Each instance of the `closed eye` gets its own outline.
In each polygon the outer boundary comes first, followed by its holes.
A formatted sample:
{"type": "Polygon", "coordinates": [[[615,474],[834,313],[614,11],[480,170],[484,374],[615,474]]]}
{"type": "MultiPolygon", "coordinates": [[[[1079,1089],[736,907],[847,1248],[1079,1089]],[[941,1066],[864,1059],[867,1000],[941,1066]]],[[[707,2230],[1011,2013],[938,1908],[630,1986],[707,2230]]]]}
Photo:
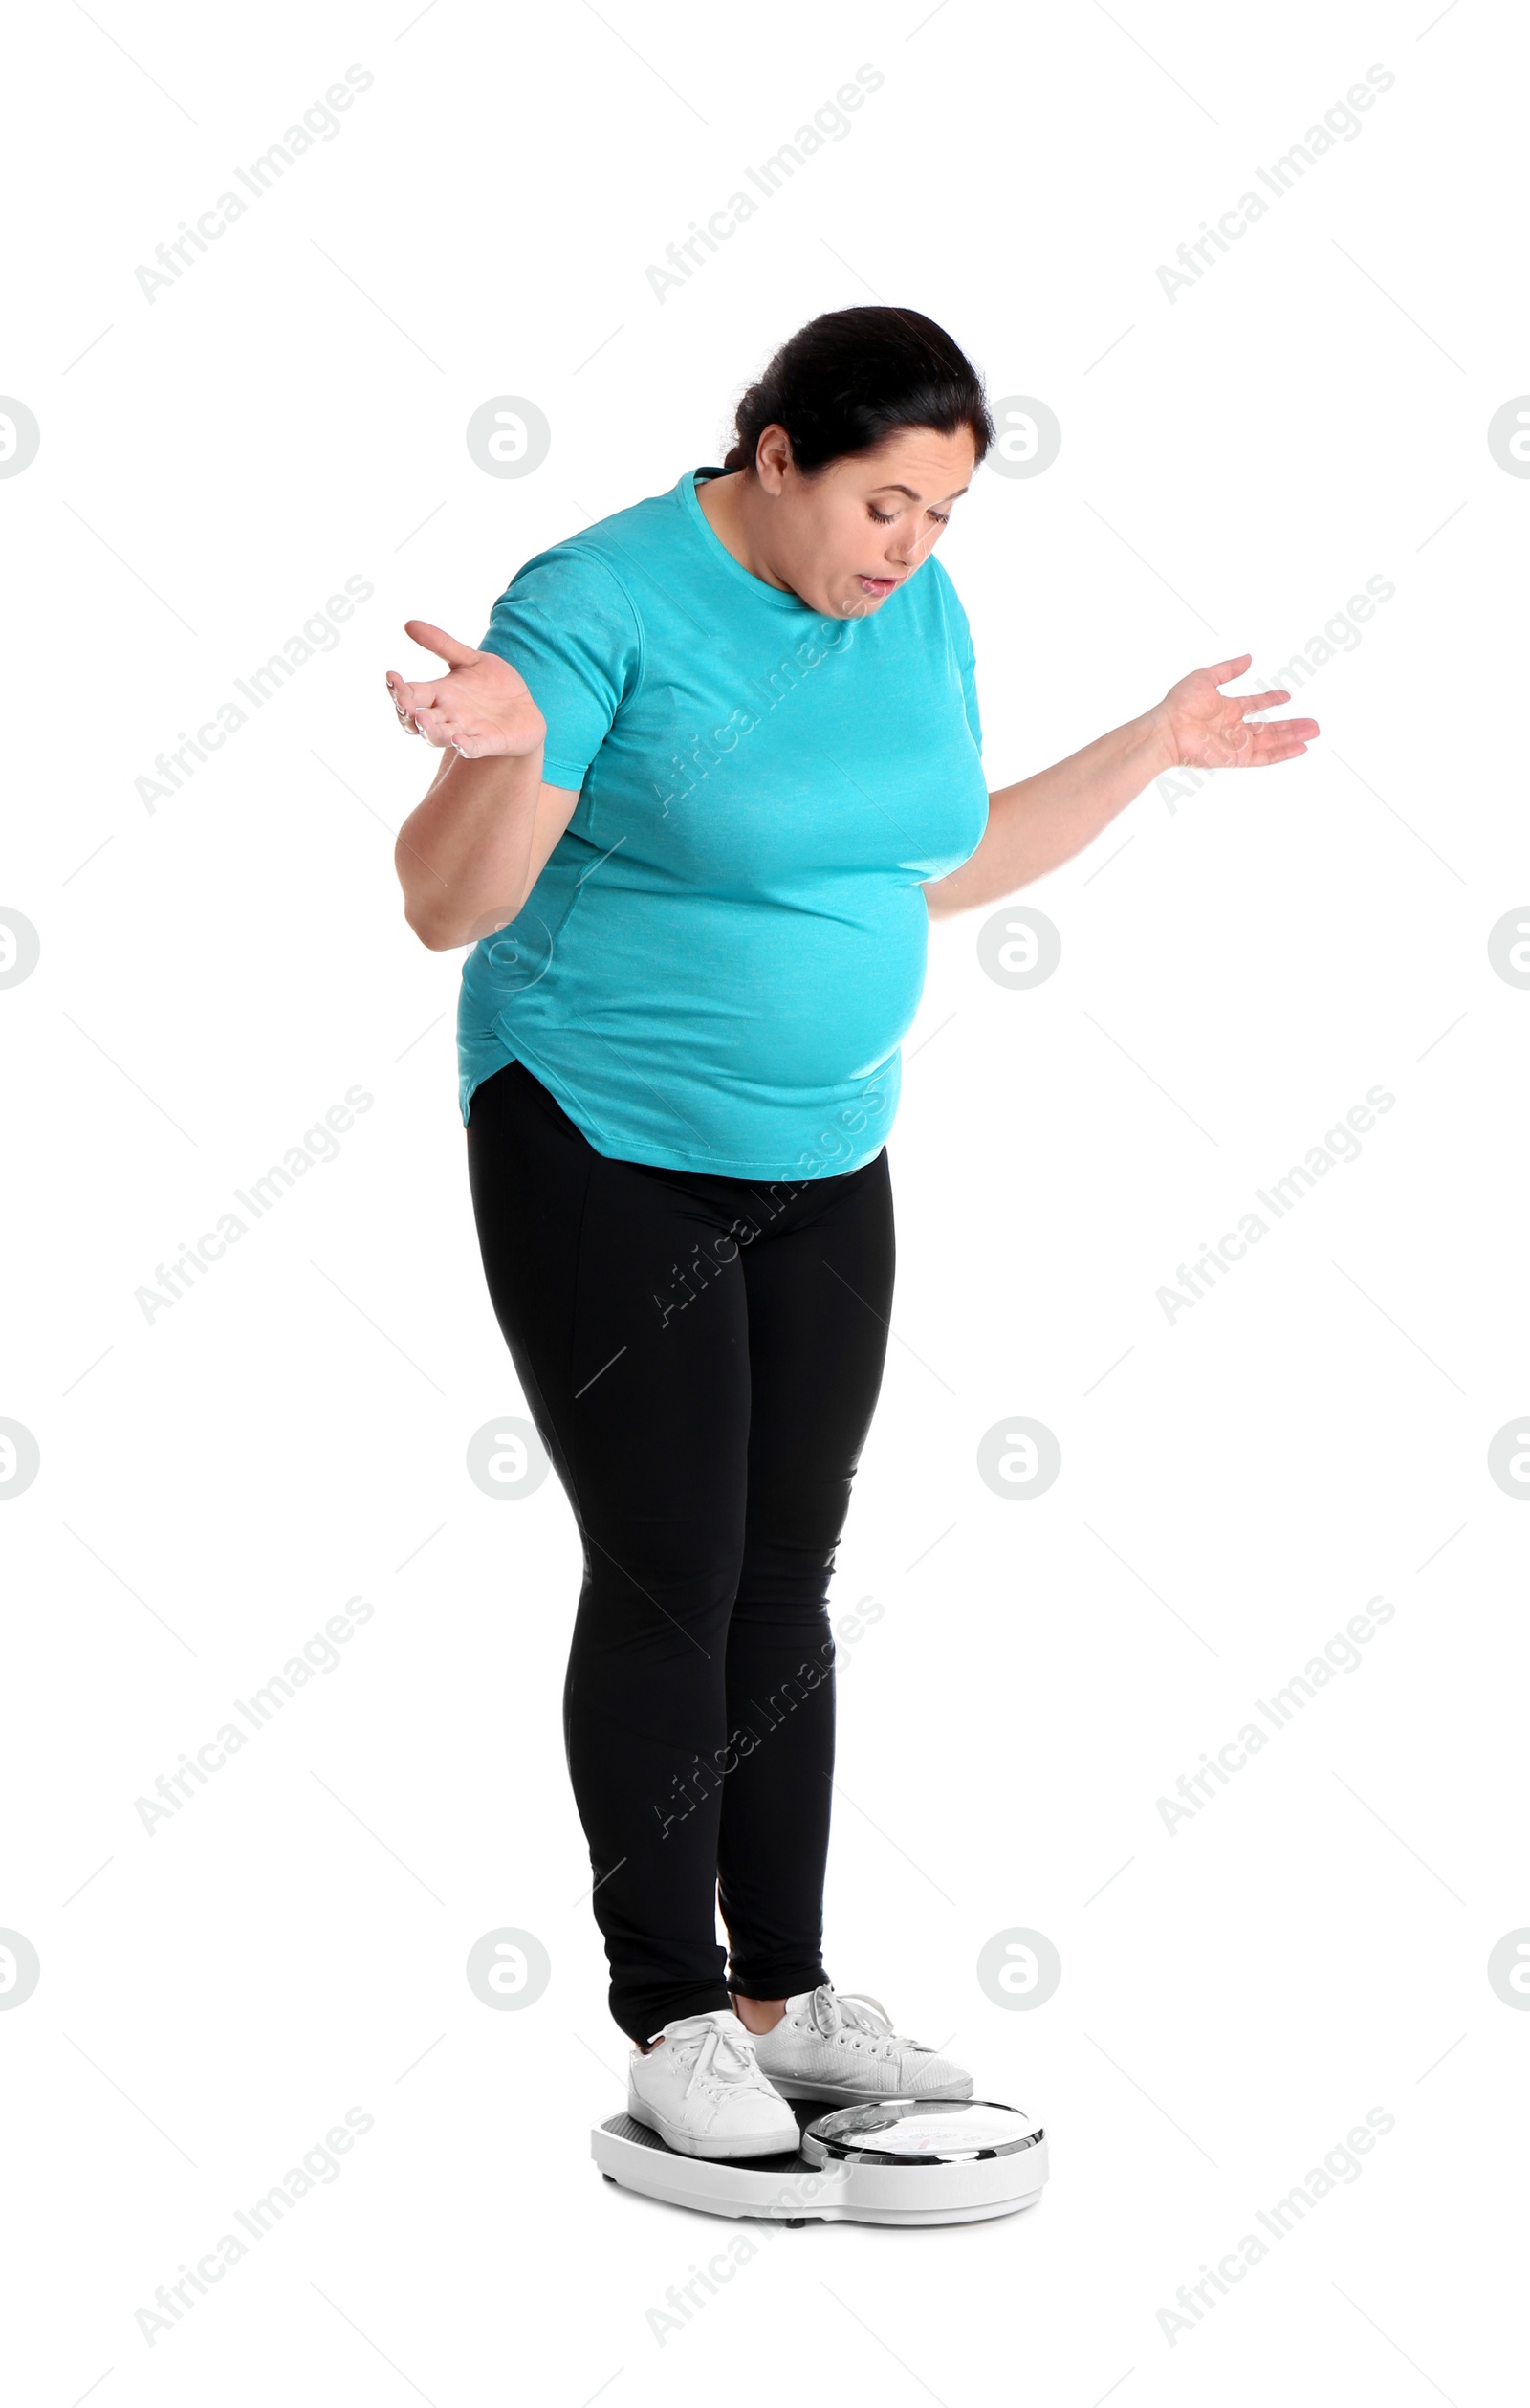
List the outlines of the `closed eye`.
{"type": "MultiPolygon", "coordinates": [[[[876,509],[874,505],[867,504],[869,514],[879,523],[891,523],[899,514],[895,512],[884,514],[876,509]]],[[[931,510],[929,514],[941,526],[949,522],[949,514],[931,510]]]]}

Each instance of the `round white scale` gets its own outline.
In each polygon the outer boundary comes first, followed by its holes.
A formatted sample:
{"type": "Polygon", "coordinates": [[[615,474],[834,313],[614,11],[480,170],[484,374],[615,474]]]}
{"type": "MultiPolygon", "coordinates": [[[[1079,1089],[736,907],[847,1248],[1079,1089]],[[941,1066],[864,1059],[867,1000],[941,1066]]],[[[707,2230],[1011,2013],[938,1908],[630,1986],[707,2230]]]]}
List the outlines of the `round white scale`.
{"type": "Polygon", "coordinates": [[[900,2225],[927,2225],[995,2219],[1036,2203],[1049,2172],[1044,2130],[1017,2108],[978,2100],[918,2101],[905,2098],[823,2112],[818,2103],[793,2102],[800,2135],[798,2153],[735,2160],[706,2160],[679,2154],[623,2112],[592,2132],[592,2156],[608,2180],[667,2202],[721,2216],[761,2218],[789,2224],[837,2220],[900,2225]]]}

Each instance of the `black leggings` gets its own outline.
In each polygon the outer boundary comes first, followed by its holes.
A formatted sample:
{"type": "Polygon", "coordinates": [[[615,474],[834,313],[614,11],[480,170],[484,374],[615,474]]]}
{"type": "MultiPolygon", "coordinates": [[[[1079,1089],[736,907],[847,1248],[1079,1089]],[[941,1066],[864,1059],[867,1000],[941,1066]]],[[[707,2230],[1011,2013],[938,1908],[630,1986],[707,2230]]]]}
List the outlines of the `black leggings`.
{"type": "Polygon", "coordinates": [[[825,1597],[852,1481],[882,1378],[894,1271],[891,1196],[885,1152],[858,1171],[776,1185],[664,1170],[601,1156],[522,1063],[493,1073],[472,1095],[467,1135],[471,1194],[489,1292],[539,1433],[575,1510],[585,1566],[562,1703],[567,1762],[593,1868],[593,1907],[606,1944],[612,2016],[638,2042],[676,2016],[808,1989],[821,1981],[822,1896],[834,1764],[834,1649],[825,1597]]]}

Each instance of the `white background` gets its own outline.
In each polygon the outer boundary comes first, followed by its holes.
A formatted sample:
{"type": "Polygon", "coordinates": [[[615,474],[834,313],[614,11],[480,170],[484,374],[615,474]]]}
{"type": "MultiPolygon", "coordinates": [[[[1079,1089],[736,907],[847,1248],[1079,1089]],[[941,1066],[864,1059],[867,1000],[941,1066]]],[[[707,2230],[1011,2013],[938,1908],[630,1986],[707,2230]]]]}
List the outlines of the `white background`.
{"type": "Polygon", "coordinates": [[[890,2403],[1390,2400],[1497,2403],[1518,2379],[1529,2022],[1489,1987],[1489,1949],[1530,1920],[1523,1736],[1525,1516],[1487,1473],[1489,1440],[1525,1407],[1523,991],[1493,972],[1487,931],[1529,893],[1519,709],[1527,484],[1489,455],[1488,419],[1530,384],[1522,283],[1524,25],[1506,5],[990,7],[430,6],[223,11],[105,0],[34,12],[12,31],[6,387],[36,415],[41,450],[1,492],[11,787],[2,904],[39,930],[39,967],[4,992],[11,1217],[0,1412],[36,1436],[41,1472],[6,1508],[3,1924],[39,1952],[36,1992],[0,2020],[9,2367],[18,2401],[646,2401],[871,2389],[890,2403]],[[845,1652],[827,1963],[1048,2124],[1055,2173],[1036,2213],[973,2229],[768,2231],[730,2283],[662,2337],[649,2315],[732,2231],[602,2186],[586,2144],[624,2084],[558,1725],[578,1552],[561,1491],[492,1500],[465,1474],[469,1436],[523,1406],[481,1284],[454,1087],[456,957],[426,953],[404,926],[390,844],[431,763],[397,732],[382,670],[426,673],[401,622],[425,615],[472,642],[523,558],[722,454],[741,387],[808,317],[872,298],[936,317],[1005,396],[1040,396],[1064,432],[1043,476],[979,474],[942,548],[973,623],[991,786],[1022,777],[1148,707],[1187,669],[1248,649],[1269,676],[1378,576],[1396,592],[1300,692],[1322,735],[1300,762],[1141,799],[1084,855],[1025,894],[1061,931],[1057,974],[1016,993],[979,968],[976,916],[938,928],[891,1154],[901,1227],[896,1338],[835,1589],[885,1610],[845,1652]],[[149,1836],[134,1806],[357,1592],[376,1607],[340,1662],[149,1836]],[[353,575],[376,588],[342,636],[151,814],[135,783],[353,575]],[[727,248],[661,303],[645,273],[866,62],[885,83],[727,248]],[[1155,1293],[1378,1084],[1395,1105],[1212,1294],[1169,1322],[1155,1293]],[[187,1295],[148,1322],[134,1294],[355,1084],[373,1108],[187,1295]],[[285,2222],[149,2347],[134,2319],[355,2105],[374,2128],[285,2222]],[[135,274],[357,61],[373,85],[218,246],[149,300],[135,274]],[[1156,1805],[1378,1593],[1395,1616],[1269,1747],[1170,1834],[1156,1805]],[[1227,256],[1170,302],[1156,273],[1378,63],[1396,82],[1227,256]],[[1159,2314],[1376,2107],[1395,2127],[1233,2291],[1169,2338],[1159,2314]],[[552,451],[523,481],[484,475],[463,441],[473,409],[510,392],[546,411],[552,451]],[[535,2007],[492,2013],[464,1980],[470,1944],[505,1925],[543,1941],[553,1980],[535,2007]],[[995,1497],[974,1468],[982,1434],[1019,1414],[1056,1432],[1063,1470],[1042,1498],[995,1497]],[[1063,1979],[1045,2006],[1010,2013],[978,1986],[978,1949],[1016,1926],[1055,1942],[1063,1979]]]}

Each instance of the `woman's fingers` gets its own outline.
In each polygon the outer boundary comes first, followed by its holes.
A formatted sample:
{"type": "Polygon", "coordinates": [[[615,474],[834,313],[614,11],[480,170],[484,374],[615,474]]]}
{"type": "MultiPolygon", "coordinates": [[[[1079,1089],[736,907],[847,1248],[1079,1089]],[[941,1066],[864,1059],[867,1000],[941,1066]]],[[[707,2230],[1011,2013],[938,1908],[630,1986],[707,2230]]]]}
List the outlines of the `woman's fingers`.
{"type": "Polygon", "coordinates": [[[1305,754],[1309,738],[1300,733],[1294,733],[1283,727],[1261,733],[1243,765],[1266,766],[1305,754]]]}
{"type": "Polygon", "coordinates": [[[410,714],[417,732],[436,745],[444,745],[451,740],[450,728],[456,723],[448,720],[448,714],[438,707],[417,707],[410,714]]]}
{"type": "Polygon", "coordinates": [[[404,732],[412,734],[418,733],[413,724],[404,698],[406,690],[395,685],[391,677],[388,682],[389,692],[398,721],[404,732]]]}
{"type": "Polygon", "coordinates": [[[417,690],[389,673],[387,679],[388,690],[399,723],[410,734],[420,734],[426,732],[424,723],[438,715],[433,706],[425,699],[426,690],[417,690]]]}
{"type": "Polygon", "coordinates": [[[1271,721],[1250,730],[1257,741],[1299,742],[1305,743],[1320,733],[1319,726],[1314,720],[1271,721]]]}
{"type": "Polygon", "coordinates": [[[445,716],[448,681],[413,684],[389,671],[386,675],[387,688],[400,722],[409,733],[428,735],[434,741],[449,740],[442,732],[448,725],[445,716]]]}
{"type": "Polygon", "coordinates": [[[432,651],[448,663],[449,668],[465,667],[483,657],[474,647],[465,645],[446,631],[424,620],[412,620],[404,624],[405,633],[426,649],[432,651]]]}
{"type": "Polygon", "coordinates": [[[386,685],[396,711],[401,719],[406,719],[410,712],[434,699],[434,689],[416,685],[401,678],[396,671],[388,671],[386,675],[386,685]]]}

